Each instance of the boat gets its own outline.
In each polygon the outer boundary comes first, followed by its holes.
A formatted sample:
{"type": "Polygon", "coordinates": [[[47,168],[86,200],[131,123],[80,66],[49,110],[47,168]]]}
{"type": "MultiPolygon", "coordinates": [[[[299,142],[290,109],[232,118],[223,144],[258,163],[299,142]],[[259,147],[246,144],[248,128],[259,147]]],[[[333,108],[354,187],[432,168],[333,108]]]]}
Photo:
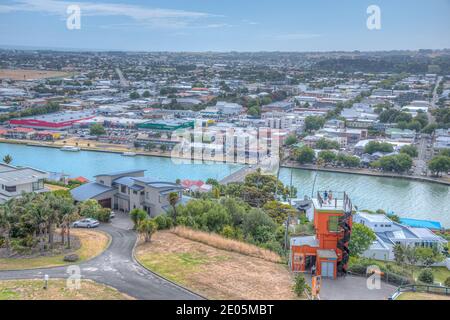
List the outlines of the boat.
{"type": "Polygon", "coordinates": [[[134,152],[123,152],[122,155],[125,156],[136,156],[136,153],[134,152]]]}
{"type": "Polygon", "coordinates": [[[59,150],[63,151],[67,151],[76,152],[82,150],[79,147],[75,146],[64,146],[59,150]]]}

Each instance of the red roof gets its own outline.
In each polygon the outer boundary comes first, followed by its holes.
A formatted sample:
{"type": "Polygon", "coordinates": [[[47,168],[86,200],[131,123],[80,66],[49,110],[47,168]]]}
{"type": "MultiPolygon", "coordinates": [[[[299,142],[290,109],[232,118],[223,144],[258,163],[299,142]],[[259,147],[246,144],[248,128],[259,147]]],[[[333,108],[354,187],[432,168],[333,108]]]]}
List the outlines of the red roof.
{"type": "Polygon", "coordinates": [[[86,178],[81,176],[78,177],[69,179],[71,180],[80,181],[78,182],[85,183],[90,181],[86,178]]]}
{"type": "Polygon", "coordinates": [[[194,185],[197,185],[195,186],[200,187],[204,185],[204,182],[200,180],[194,180],[184,179],[186,180],[182,180],[180,184],[185,188],[190,188],[194,185]]]}

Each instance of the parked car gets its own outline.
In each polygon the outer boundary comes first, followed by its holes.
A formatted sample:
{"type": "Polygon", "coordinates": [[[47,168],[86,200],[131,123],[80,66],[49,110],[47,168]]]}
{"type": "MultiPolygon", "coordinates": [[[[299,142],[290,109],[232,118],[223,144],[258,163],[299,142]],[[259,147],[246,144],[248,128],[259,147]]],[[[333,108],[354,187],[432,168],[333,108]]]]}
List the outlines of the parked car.
{"type": "Polygon", "coordinates": [[[77,221],[74,222],[73,225],[74,228],[94,228],[99,226],[99,221],[95,219],[91,218],[84,218],[86,219],[81,219],[77,221]]]}
{"type": "Polygon", "coordinates": [[[110,219],[115,218],[115,212],[113,211],[111,211],[110,215],[110,219]]]}

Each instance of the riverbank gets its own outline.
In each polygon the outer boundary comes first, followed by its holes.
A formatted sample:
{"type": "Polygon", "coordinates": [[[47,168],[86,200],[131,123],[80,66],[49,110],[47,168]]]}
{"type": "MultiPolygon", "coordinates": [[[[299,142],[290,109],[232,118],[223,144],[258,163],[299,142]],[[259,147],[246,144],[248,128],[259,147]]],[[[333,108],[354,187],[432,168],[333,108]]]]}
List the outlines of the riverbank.
{"type": "Polygon", "coordinates": [[[315,165],[303,165],[290,161],[285,161],[280,167],[287,168],[301,169],[305,170],[316,171],[333,172],[350,174],[371,176],[401,179],[406,179],[425,182],[430,182],[450,186],[450,179],[446,177],[442,178],[423,177],[419,176],[405,175],[393,173],[389,173],[374,171],[367,169],[352,169],[329,167],[319,167],[315,165]]]}

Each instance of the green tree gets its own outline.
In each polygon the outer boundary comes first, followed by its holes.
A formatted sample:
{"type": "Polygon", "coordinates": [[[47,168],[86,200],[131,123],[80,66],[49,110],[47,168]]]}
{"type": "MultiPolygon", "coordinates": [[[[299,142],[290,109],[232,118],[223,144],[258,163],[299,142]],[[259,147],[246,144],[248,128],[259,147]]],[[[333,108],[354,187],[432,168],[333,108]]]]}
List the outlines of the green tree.
{"type": "Polygon", "coordinates": [[[291,205],[282,203],[278,201],[268,201],[263,207],[264,211],[271,217],[273,221],[280,225],[284,223],[289,215],[292,218],[297,216],[297,210],[293,207],[291,205]]]}
{"type": "Polygon", "coordinates": [[[324,161],[325,163],[329,163],[333,162],[336,158],[336,156],[334,152],[328,150],[324,150],[319,152],[318,157],[324,161]]]}
{"type": "Polygon", "coordinates": [[[371,141],[367,143],[364,149],[364,152],[367,153],[372,154],[376,152],[381,152],[388,153],[393,152],[393,145],[388,143],[383,142],[371,141]]]}
{"type": "Polygon", "coordinates": [[[8,154],[4,156],[3,161],[4,163],[9,164],[11,163],[13,159],[11,155],[8,154]]]}
{"type": "Polygon", "coordinates": [[[136,230],[139,225],[140,222],[148,218],[148,216],[147,212],[142,209],[136,208],[130,211],[130,217],[134,224],[134,229],[136,230]]]}
{"type": "Polygon", "coordinates": [[[138,92],[134,91],[135,92],[131,92],[129,95],[129,98],[133,100],[141,98],[140,97],[140,96],[138,92]]]}
{"type": "Polygon", "coordinates": [[[448,172],[450,169],[450,157],[440,155],[433,157],[428,163],[428,168],[433,174],[437,176],[441,175],[442,172],[448,172]]]}
{"type": "Polygon", "coordinates": [[[305,292],[305,290],[308,290],[308,284],[307,284],[303,274],[297,274],[295,277],[293,288],[293,292],[298,296],[296,297],[300,297],[304,296],[305,292]]]}
{"type": "Polygon", "coordinates": [[[106,131],[103,125],[95,123],[90,128],[90,134],[98,136],[106,134],[106,131]]]}
{"type": "Polygon", "coordinates": [[[412,145],[405,145],[400,149],[400,153],[404,153],[409,155],[410,157],[414,158],[418,156],[418,151],[416,147],[412,145]]]}
{"type": "Polygon", "coordinates": [[[322,138],[318,140],[316,144],[316,148],[319,149],[325,150],[334,149],[338,150],[340,147],[339,143],[337,141],[331,140],[324,138],[322,138]]]}
{"type": "Polygon", "coordinates": [[[317,130],[323,127],[325,123],[325,118],[320,116],[307,116],[305,119],[305,130],[309,132],[314,131],[312,130],[317,130]]]}
{"type": "Polygon", "coordinates": [[[289,146],[292,145],[296,144],[298,141],[297,137],[294,135],[289,135],[286,139],[285,144],[289,146]]]}
{"type": "Polygon", "coordinates": [[[145,219],[139,222],[137,228],[138,233],[143,236],[144,236],[145,242],[150,242],[152,236],[156,231],[158,227],[157,223],[152,219],[146,218],[145,219]]]}
{"type": "Polygon", "coordinates": [[[168,200],[170,205],[172,206],[173,212],[173,218],[175,222],[177,218],[177,210],[176,206],[179,200],[179,194],[176,192],[170,192],[168,196],[168,200]]]}
{"type": "Polygon", "coordinates": [[[315,153],[313,149],[307,146],[304,146],[296,150],[297,156],[297,160],[300,164],[304,164],[311,163],[314,161],[315,157],[315,153]]]}
{"type": "Polygon", "coordinates": [[[368,227],[364,225],[358,223],[354,223],[352,227],[351,237],[349,242],[349,246],[350,254],[356,257],[360,256],[363,252],[367,250],[376,238],[375,233],[368,227]]]}
{"type": "Polygon", "coordinates": [[[150,97],[150,92],[147,90],[145,90],[142,95],[142,97],[146,98],[150,97]]]}
{"type": "Polygon", "coordinates": [[[429,268],[425,268],[419,273],[418,280],[424,283],[431,284],[435,283],[434,282],[434,275],[431,269],[429,268]]]}
{"type": "Polygon", "coordinates": [[[418,257],[419,262],[423,264],[424,266],[429,267],[435,263],[436,263],[440,262],[444,260],[444,256],[435,248],[421,247],[417,247],[416,252],[416,254],[418,257]]]}

